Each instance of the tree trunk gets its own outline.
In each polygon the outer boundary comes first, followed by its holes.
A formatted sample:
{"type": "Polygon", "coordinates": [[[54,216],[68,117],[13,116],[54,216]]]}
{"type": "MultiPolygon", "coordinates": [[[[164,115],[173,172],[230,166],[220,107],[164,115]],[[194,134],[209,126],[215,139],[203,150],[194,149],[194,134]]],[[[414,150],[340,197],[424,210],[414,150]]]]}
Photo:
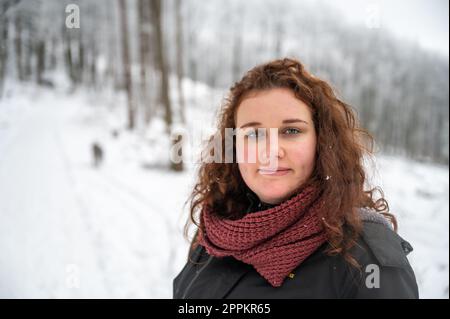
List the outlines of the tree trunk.
{"type": "Polygon", "coordinates": [[[55,37],[53,37],[51,41],[52,45],[51,47],[50,60],[50,69],[55,70],[57,66],[57,53],[58,39],[55,37]]]}
{"type": "Polygon", "coordinates": [[[45,44],[44,40],[39,40],[41,41],[38,41],[36,46],[37,62],[36,69],[37,83],[40,85],[44,84],[43,83],[43,73],[45,69],[45,44]]]}
{"type": "Polygon", "coordinates": [[[4,85],[6,74],[6,68],[8,56],[7,54],[8,50],[8,18],[4,15],[0,21],[0,37],[1,41],[0,48],[0,98],[3,94],[4,85]]]}
{"type": "Polygon", "coordinates": [[[150,87],[148,81],[149,72],[151,61],[150,49],[151,37],[151,19],[150,17],[151,13],[149,4],[147,0],[139,0],[138,7],[139,5],[139,35],[140,39],[139,43],[140,59],[140,106],[143,111],[144,117],[144,122],[148,123],[151,117],[150,87]]]}
{"type": "Polygon", "coordinates": [[[128,109],[128,129],[133,130],[135,126],[135,112],[133,99],[132,92],[132,87],[131,70],[129,50],[128,31],[127,10],[125,0],[119,0],[119,6],[122,35],[122,46],[121,44],[122,51],[122,55],[124,71],[124,80],[125,88],[127,93],[128,109]]]}
{"type": "Polygon", "coordinates": [[[77,72],[76,70],[77,78],[77,82],[78,84],[83,83],[83,79],[85,63],[85,51],[83,41],[82,41],[80,29],[78,32],[79,32],[78,41],[78,55],[77,72]]]}
{"type": "MultiPolygon", "coordinates": [[[[76,83],[76,78],[74,72],[73,57],[71,45],[71,39],[70,35],[68,31],[64,31],[65,40],[64,59],[67,71],[70,79],[72,83],[72,85],[76,83]]],[[[32,57],[28,57],[29,60],[32,57]]]]}
{"type": "Polygon", "coordinates": [[[31,32],[28,28],[26,35],[27,34],[25,42],[26,43],[25,47],[24,68],[24,76],[27,81],[31,79],[32,75],[32,66],[33,48],[33,38],[31,34],[31,32]]]}
{"type": "Polygon", "coordinates": [[[242,62],[243,42],[242,33],[244,14],[241,8],[238,6],[238,14],[236,18],[234,30],[233,44],[232,63],[232,68],[231,73],[234,81],[238,81],[241,75],[242,62]]]}
{"type": "Polygon", "coordinates": [[[274,45],[275,57],[280,58],[282,54],[282,47],[284,39],[284,31],[281,17],[277,16],[275,24],[275,28],[274,33],[275,34],[274,45]]]}
{"type": "Polygon", "coordinates": [[[242,46],[242,36],[240,30],[236,30],[234,37],[233,50],[233,56],[232,71],[233,81],[238,81],[239,78],[241,73],[241,66],[242,46]]]}
{"type": "Polygon", "coordinates": [[[184,123],[186,122],[185,115],[185,103],[183,87],[183,80],[184,74],[183,59],[184,55],[183,48],[183,20],[181,12],[182,8],[181,9],[182,4],[181,0],[175,0],[175,6],[176,40],[176,54],[177,68],[176,66],[178,85],[179,109],[181,122],[184,123]]]}
{"type": "Polygon", "coordinates": [[[16,65],[17,71],[17,75],[19,80],[22,81],[24,80],[23,63],[22,62],[23,58],[22,53],[22,22],[19,14],[15,18],[15,40],[14,38],[15,45],[16,65]]]}
{"type": "Polygon", "coordinates": [[[95,88],[97,87],[97,63],[96,65],[97,57],[98,53],[97,52],[96,44],[94,43],[92,43],[91,48],[92,46],[91,52],[91,56],[89,69],[90,77],[90,83],[94,89],[95,88]]]}
{"type": "MultiPolygon", "coordinates": [[[[171,135],[172,125],[172,113],[170,101],[169,90],[168,71],[165,64],[165,58],[162,27],[162,5],[161,0],[151,0],[152,18],[152,22],[154,26],[156,45],[156,56],[157,66],[161,74],[161,95],[163,106],[165,110],[165,115],[166,129],[169,136],[171,135]]],[[[177,162],[171,161],[170,168],[175,171],[181,171],[183,168],[183,161],[177,162]]],[[[182,137],[178,133],[172,140],[172,151],[177,143],[181,141],[182,137]]],[[[178,147],[178,153],[182,155],[182,149],[178,147]]]]}
{"type": "Polygon", "coordinates": [[[169,94],[169,90],[168,71],[166,67],[162,28],[162,5],[161,0],[150,0],[152,16],[152,22],[154,26],[155,33],[156,47],[156,55],[157,67],[160,71],[161,75],[161,101],[163,105],[165,112],[164,118],[167,126],[167,132],[170,133],[172,125],[172,113],[169,94]]]}

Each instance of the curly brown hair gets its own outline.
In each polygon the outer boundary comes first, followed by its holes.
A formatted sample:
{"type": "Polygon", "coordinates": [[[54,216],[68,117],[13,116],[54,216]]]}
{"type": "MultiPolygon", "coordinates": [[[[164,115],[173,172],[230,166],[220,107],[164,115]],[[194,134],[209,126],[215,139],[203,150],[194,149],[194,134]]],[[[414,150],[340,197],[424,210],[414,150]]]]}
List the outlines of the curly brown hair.
{"type": "MultiPolygon", "coordinates": [[[[310,74],[298,60],[287,58],[272,61],[255,67],[247,72],[242,79],[232,86],[218,117],[217,133],[220,139],[222,154],[213,154],[214,150],[208,151],[210,155],[223,156],[225,152],[225,128],[236,128],[236,113],[240,104],[250,92],[260,91],[275,88],[287,88],[293,91],[296,97],[306,104],[310,109],[317,134],[316,163],[310,178],[305,184],[314,183],[320,188],[325,205],[321,213],[329,246],[328,255],[342,254],[347,261],[356,266],[359,266],[348,251],[354,246],[362,230],[362,224],[358,208],[363,207],[372,209],[388,218],[396,231],[398,226],[395,217],[389,213],[389,207],[381,189],[377,187],[364,191],[366,175],[363,165],[363,155],[373,155],[373,138],[370,133],[358,126],[355,114],[351,107],[338,98],[328,83],[310,74]],[[377,191],[380,195],[375,199],[377,191]]],[[[191,242],[190,252],[197,246],[198,233],[203,227],[201,220],[202,206],[209,205],[214,213],[223,218],[236,219],[243,217],[248,206],[247,193],[251,191],[242,179],[237,162],[226,163],[222,162],[200,163],[197,181],[190,197],[190,217],[185,226],[185,235],[188,239],[189,228],[192,223],[198,227],[191,242]]],[[[233,142],[233,156],[237,153],[233,142]]],[[[215,143],[213,135],[208,142],[215,143]]]]}

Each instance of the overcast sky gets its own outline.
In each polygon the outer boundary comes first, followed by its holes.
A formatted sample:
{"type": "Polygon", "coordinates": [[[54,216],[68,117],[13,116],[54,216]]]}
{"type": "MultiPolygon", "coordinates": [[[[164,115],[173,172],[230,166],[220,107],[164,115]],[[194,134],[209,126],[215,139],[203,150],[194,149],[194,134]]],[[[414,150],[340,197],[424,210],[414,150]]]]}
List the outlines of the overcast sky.
{"type": "Polygon", "coordinates": [[[404,37],[417,43],[422,47],[436,51],[447,57],[449,56],[449,4],[448,0],[321,0],[337,8],[347,17],[350,22],[360,24],[366,27],[379,27],[388,29],[400,37],[404,37]]]}

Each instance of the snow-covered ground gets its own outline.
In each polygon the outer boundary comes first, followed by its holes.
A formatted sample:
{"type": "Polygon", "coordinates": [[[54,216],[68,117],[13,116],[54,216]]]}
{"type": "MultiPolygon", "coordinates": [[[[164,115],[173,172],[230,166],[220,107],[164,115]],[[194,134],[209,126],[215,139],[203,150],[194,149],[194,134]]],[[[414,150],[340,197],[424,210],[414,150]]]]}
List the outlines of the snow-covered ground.
{"type": "MultiPolygon", "coordinates": [[[[110,131],[122,124],[120,119],[125,118],[122,95],[95,96],[85,91],[70,95],[61,90],[52,91],[23,86],[15,88],[6,98],[0,100],[0,298],[87,298],[94,297],[117,298],[172,298],[172,280],[184,265],[188,245],[182,236],[182,228],[188,213],[188,206],[183,206],[193,185],[196,166],[190,164],[184,173],[173,173],[160,165],[157,159],[163,157],[155,140],[158,124],[154,124],[155,130],[137,135],[121,131],[117,138],[110,131]],[[92,165],[90,149],[92,141],[97,141],[104,147],[105,163],[97,170],[92,165]]],[[[372,170],[373,180],[382,186],[392,211],[399,219],[399,234],[409,241],[415,249],[409,256],[417,277],[421,298],[449,298],[449,168],[398,158],[378,155],[376,168],[372,170]]],[[[198,86],[196,102],[188,108],[188,130],[206,129],[213,125],[214,110],[221,96],[198,86]]]]}

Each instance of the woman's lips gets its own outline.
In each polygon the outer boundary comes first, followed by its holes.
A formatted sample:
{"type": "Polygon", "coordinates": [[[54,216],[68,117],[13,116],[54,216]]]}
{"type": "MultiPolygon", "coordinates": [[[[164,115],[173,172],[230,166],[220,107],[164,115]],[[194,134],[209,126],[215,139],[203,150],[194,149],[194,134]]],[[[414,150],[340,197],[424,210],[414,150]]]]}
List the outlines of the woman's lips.
{"type": "Polygon", "coordinates": [[[274,170],[264,169],[258,169],[258,173],[262,175],[278,176],[282,176],[288,174],[291,170],[292,169],[284,168],[279,168],[274,170]]]}

